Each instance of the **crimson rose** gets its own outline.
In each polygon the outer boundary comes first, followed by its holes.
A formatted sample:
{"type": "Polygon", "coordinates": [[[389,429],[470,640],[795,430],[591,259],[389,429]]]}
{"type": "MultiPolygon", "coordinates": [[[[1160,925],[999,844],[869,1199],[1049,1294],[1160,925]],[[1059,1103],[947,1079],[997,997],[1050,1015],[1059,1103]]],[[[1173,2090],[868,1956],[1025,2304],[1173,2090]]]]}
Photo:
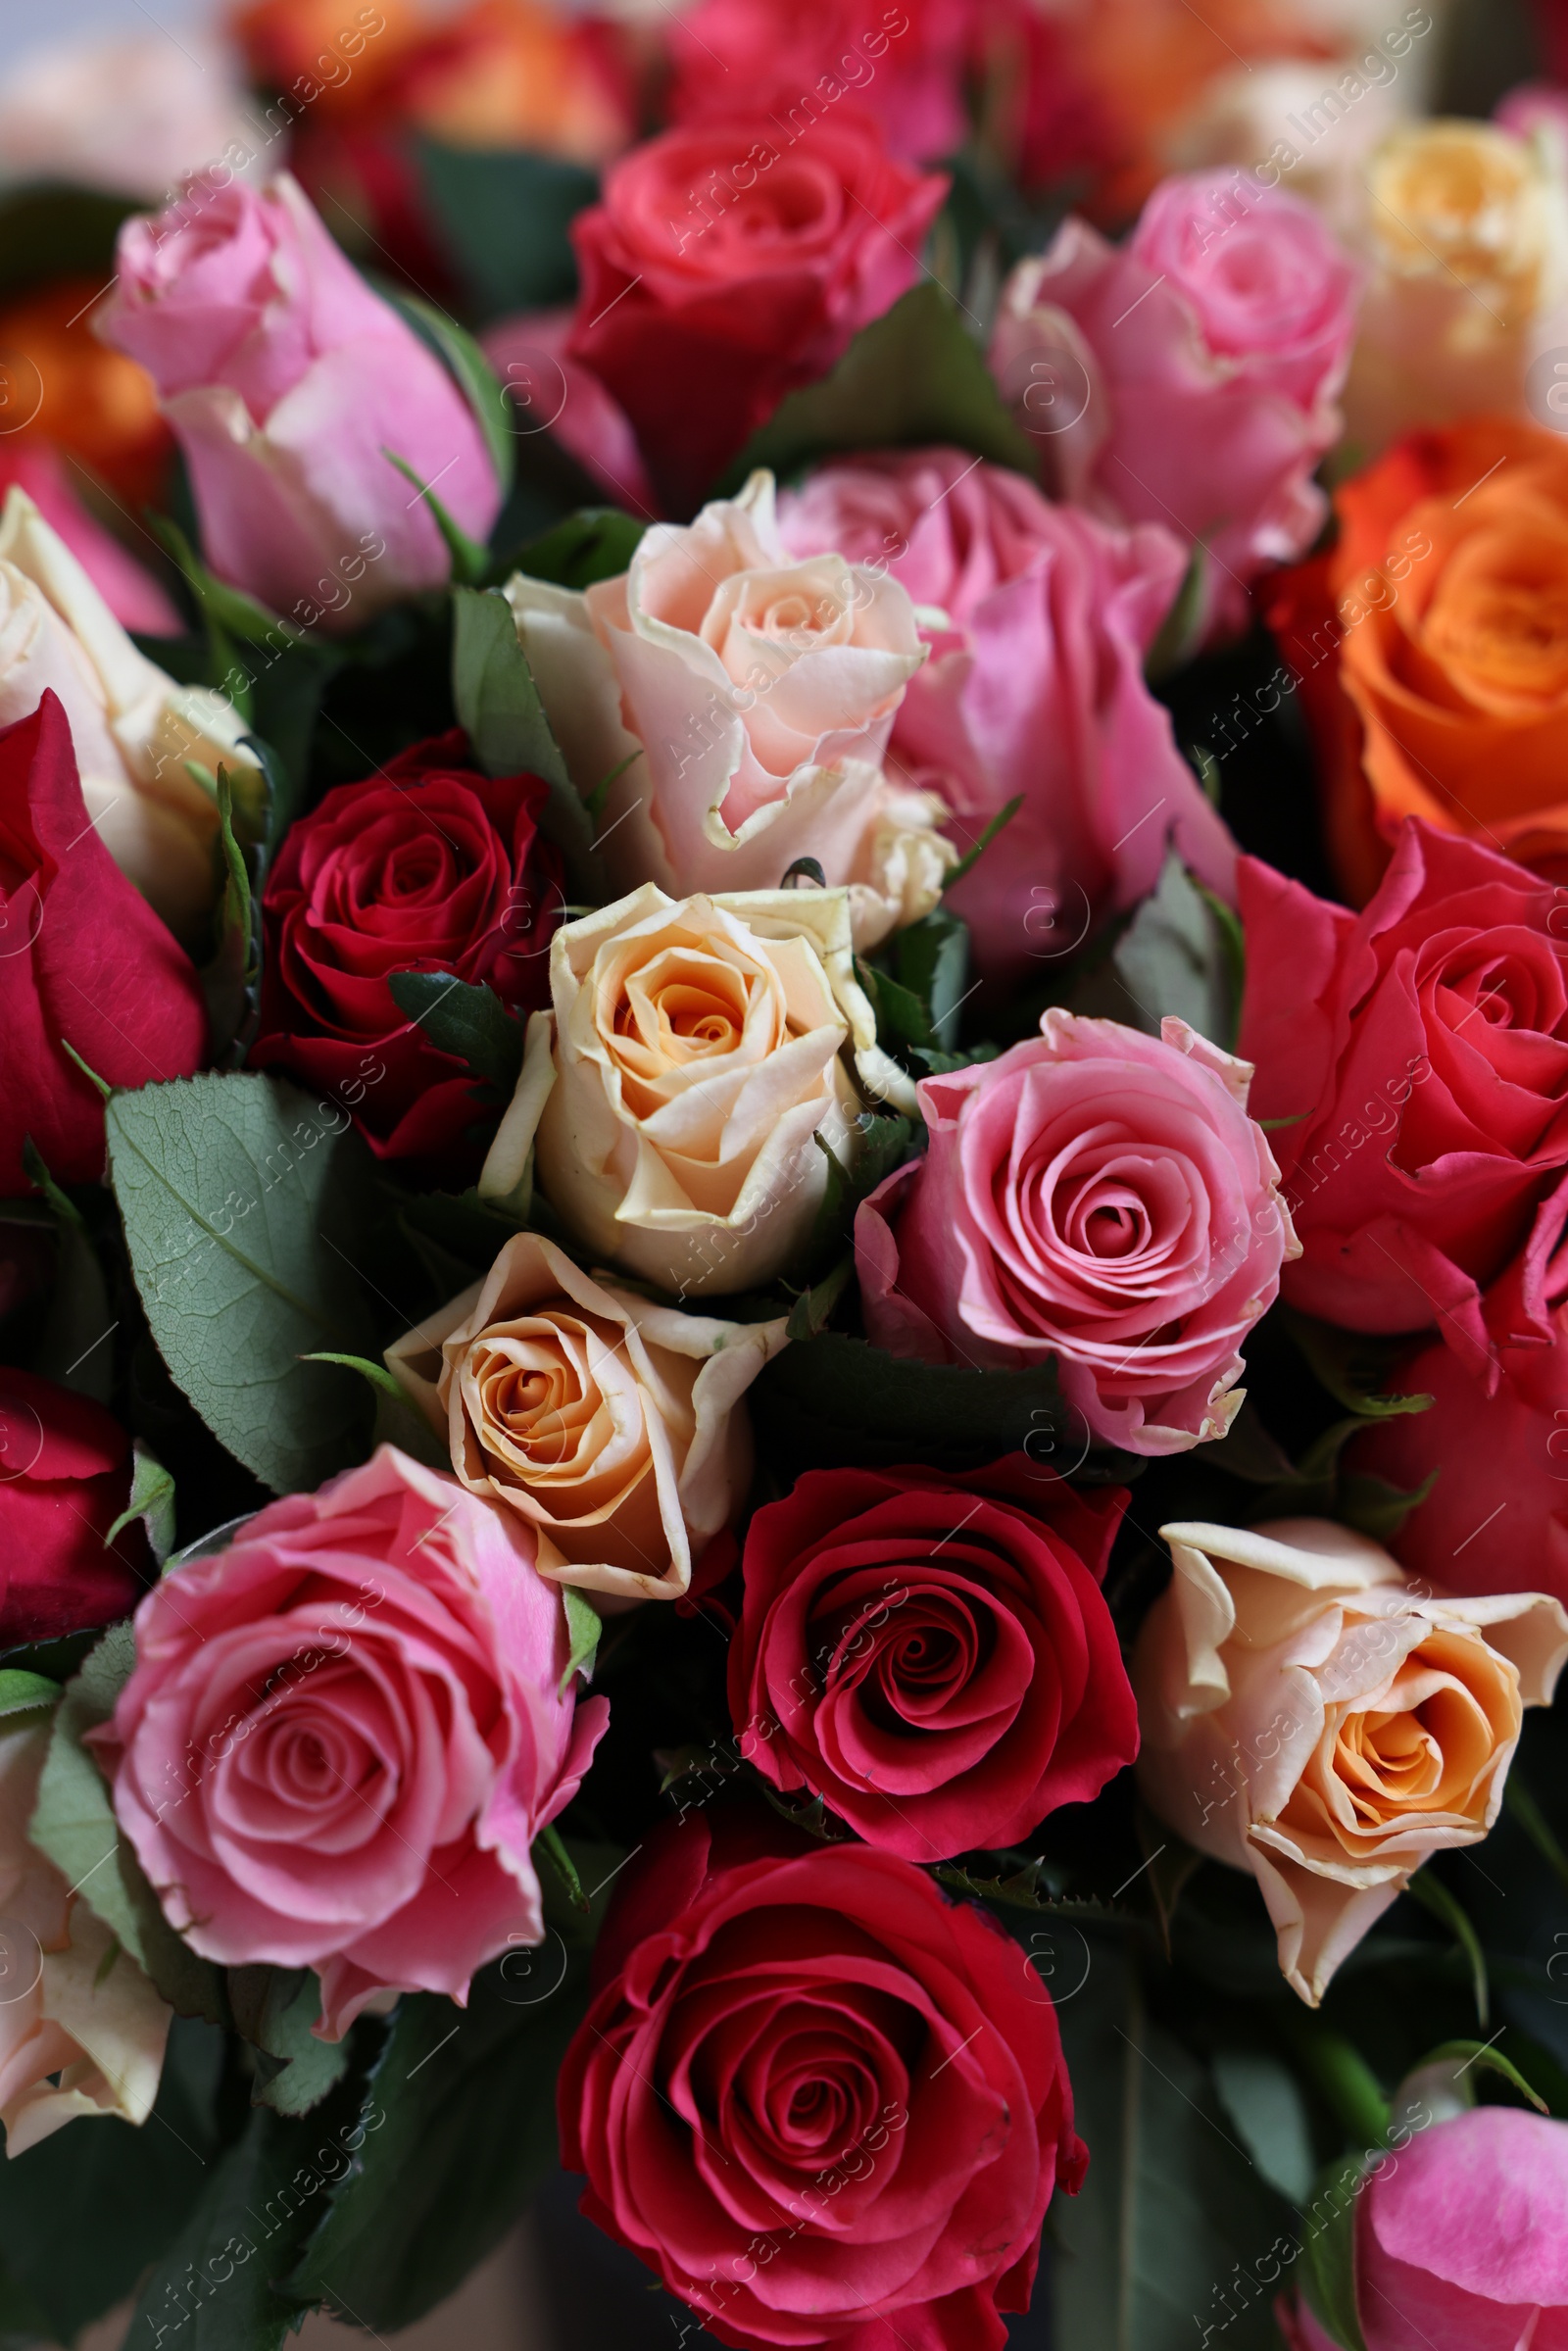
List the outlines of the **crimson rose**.
{"type": "Polygon", "coordinates": [[[1127,1496],[1120,1489],[1081,1493],[1015,1456],[974,1474],[947,1477],[920,1469],[812,1471],[753,1518],[745,1544],[743,1620],[730,1648],[729,1699],[743,1753],[779,1788],[808,1788],[870,1842],[926,1864],[975,1846],[1004,1846],[1022,1838],[1060,1803],[1090,1800],[1138,1750],[1137,1710],[1100,1583],[1127,1496]]]}
{"type": "Polygon", "coordinates": [[[192,962],[103,848],[85,809],[68,720],[54,693],[46,690],[35,711],[0,731],[0,1198],[31,1190],[22,1157],[24,1138],[31,1138],[53,1177],[62,1182],[97,1182],[105,1166],[103,1098],[65,1049],[68,1042],[103,1079],[128,1088],[195,1073],[204,1058],[207,1024],[201,986],[192,962]]]}
{"type": "Polygon", "coordinates": [[[289,832],[265,894],[268,952],[260,1036],[249,1056],[256,1066],[280,1065],[342,1097],[376,1153],[390,1157],[422,1155],[457,1146],[477,1115],[471,1075],[401,1011],[389,987],[391,974],[444,970],[465,983],[488,985],[507,1006],[526,1012],[548,1000],[548,947],[563,905],[560,862],[536,827],[550,788],[531,774],[491,778],[474,769],[461,730],[408,749],[370,779],[335,788],[289,832]]]}
{"type": "Polygon", "coordinates": [[[0,1648],[107,1625],[129,1613],[142,1593],[135,1566],[147,1559],[147,1545],[135,1521],[107,1548],[104,1538],[128,1504],[131,1445],[122,1426],[98,1403],[40,1376],[0,1367],[0,1648]]]}
{"type": "Polygon", "coordinates": [[[583,2213],[634,2251],[730,2346],[833,2345],[848,2351],[1002,2351],[1004,2312],[1028,2307],[1042,2222],[1054,2185],[1075,2193],[1086,2167],[1052,2000],[1020,1948],[979,1908],[948,1900],[931,1878],[900,1858],[857,1844],[809,1847],[783,1824],[722,1809],[654,1834],[618,1892],[594,1956],[596,1996],[564,2060],[558,2087],[563,2162],[589,2175],[583,2213]]]}
{"type": "Polygon", "coordinates": [[[1239,878],[1248,968],[1239,1052],[1256,1065],[1250,1109],[1269,1129],[1302,1254],[1283,1271],[1283,1296],[1305,1312],[1364,1333],[1410,1332],[1435,1323],[1476,1364],[1491,1352],[1479,1294],[1520,1247],[1568,1161],[1568,925],[1560,891],[1477,843],[1406,821],[1385,878],[1359,915],[1325,902],[1257,861],[1243,858],[1239,878]]]}

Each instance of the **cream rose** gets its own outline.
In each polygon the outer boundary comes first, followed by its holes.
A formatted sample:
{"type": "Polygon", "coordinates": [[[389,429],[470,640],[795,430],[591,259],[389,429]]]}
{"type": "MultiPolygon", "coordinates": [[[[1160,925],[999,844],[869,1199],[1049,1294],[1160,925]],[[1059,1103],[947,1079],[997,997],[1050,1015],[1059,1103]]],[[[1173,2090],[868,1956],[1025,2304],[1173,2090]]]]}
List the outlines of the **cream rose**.
{"type": "Polygon", "coordinates": [[[539,1183],[555,1209],[594,1252],[681,1298],[736,1291],[768,1281],[799,1257],[826,1184],[827,1162],[816,1139],[844,1159],[852,1156],[862,1113],[858,1086],[913,1110],[913,1087],[875,1044],[874,1016],[855,975],[847,891],[801,890],[673,900],[652,883],[555,933],[551,949],[552,1010],[530,1018],[523,1072],[478,1181],[483,1197],[514,1200],[527,1180],[531,1151],[539,1183]]]}
{"type": "Polygon", "coordinates": [[[1495,1822],[1525,1705],[1549,1703],[1568,1646],[1568,1613],[1540,1592],[1458,1599],[1412,1583],[1381,1546],[1333,1522],[1303,1518],[1246,1531],[1200,1523],[1164,1526],[1176,1574],[1143,1628],[1132,1668],[1143,1741],[1137,1769],[1144,1795],[1158,1815],[1203,1852],[1255,1875],[1277,1932],[1281,1971],[1303,2001],[1315,2006],[1344,1959],[1435,1851],[1477,1843],[1495,1822]]]}
{"type": "Polygon", "coordinates": [[[881,765],[905,686],[926,658],[907,592],[881,569],[829,553],[794,560],[776,529],[773,476],[758,471],[737,500],[710,504],[690,526],[661,523],[647,530],[628,572],[579,594],[514,574],[505,593],[574,783],[586,795],[622,766],[605,801],[599,827],[612,885],[624,890],[651,878],[673,894],[775,888],[796,858],[814,857],[830,885],[851,887],[856,945],[863,949],[934,906],[956,854],[934,829],[945,813],[939,799],[884,775],[881,765]]]}
{"type": "Polygon", "coordinates": [[[517,1511],[536,1529],[539,1572],[555,1581],[630,1600],[679,1597],[688,1588],[694,1559],[743,1500],[750,1478],[753,1447],[743,1395],[764,1363],[785,1344],[785,1320],[740,1324],[686,1314],[589,1277],[550,1241],[525,1231],[507,1243],[487,1277],[387,1349],[386,1364],[449,1446],[456,1475],[470,1492],[517,1511]]]}
{"type": "Polygon", "coordinates": [[[122,871],[178,936],[196,938],[215,896],[216,804],[186,768],[191,760],[214,772],[220,761],[229,770],[242,804],[260,782],[255,757],[239,745],[244,724],[226,699],[205,688],[179,686],[137,650],[81,566],[22,489],[12,487],[0,518],[0,726],[31,713],[47,689],[59,696],[71,727],[86,807],[99,837],[122,871]]]}
{"type": "Polygon", "coordinates": [[[61,1872],[29,1842],[26,1832],[49,1743],[50,1723],[31,1715],[0,1726],[0,1917],[4,1917],[7,1967],[0,1984],[0,2109],[8,2156],[17,2156],[79,2115],[115,2114],[135,2125],[145,2121],[156,2098],[172,2011],[107,1927],[69,1886],[61,1872]]]}
{"type": "Polygon", "coordinates": [[[1370,459],[1403,431],[1480,413],[1525,414],[1525,374],[1535,350],[1537,325],[1562,295],[1568,252],[1568,206],[1561,174],[1543,140],[1520,138],[1491,123],[1439,120],[1400,127],[1376,149],[1366,167],[1361,237],[1372,270],[1345,399],[1348,437],[1370,459]]]}

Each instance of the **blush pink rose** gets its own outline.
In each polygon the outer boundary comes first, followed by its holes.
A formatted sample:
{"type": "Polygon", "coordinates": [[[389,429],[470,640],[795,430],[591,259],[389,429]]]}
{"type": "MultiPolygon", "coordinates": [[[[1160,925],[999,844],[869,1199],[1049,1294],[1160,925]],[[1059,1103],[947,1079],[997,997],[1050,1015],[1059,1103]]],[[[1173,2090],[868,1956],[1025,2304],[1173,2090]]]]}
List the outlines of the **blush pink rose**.
{"type": "Polygon", "coordinates": [[[339,250],[295,180],[283,172],[260,192],[238,181],[220,191],[179,198],[160,216],[132,218],[120,232],[117,288],[98,318],[103,337],[149,369],[187,463],[210,567],[287,618],[331,631],[358,628],[380,608],[448,579],[451,561],[432,513],[385,454],[401,458],[470,536],[483,540],[500,508],[501,489],[475,418],[457,382],[339,250]]]}
{"type": "Polygon", "coordinates": [[[254,1516],[226,1549],[184,1566],[150,1592],[135,1618],[137,1664],[96,1744],[112,1781],[116,1815],[172,1923],[200,1953],[222,1964],[314,1965],[321,1974],[321,2037],[335,2040],[378,1990],[434,1989],[463,2003],[472,1972],[512,1942],[538,1944],[544,1932],[530,1843],[572,1797],[609,1718],[607,1700],[559,1694],[569,1651],[562,1595],[534,1573],[532,1529],[385,1445],[369,1461],[312,1494],[287,1495],[254,1516]]]}
{"type": "Polygon", "coordinates": [[[998,1369],[1055,1363],[1062,1394],[1096,1439],[1146,1454],[1171,1453],[1224,1434],[1240,1405],[1241,1341],[1277,1296],[1282,1262],[1298,1249],[1266,1138],[1246,1110],[1250,1069],[1171,1017],[1159,1038],[1051,1008],[1040,1032],[990,1062],[923,1080],[918,1090],[930,1140],[925,1156],[895,1171],[857,1211],[855,1251],[868,1336],[895,1354],[998,1369]]]}
{"type": "Polygon", "coordinates": [[[1312,472],[1343,426],[1338,403],[1354,334],[1358,271],[1309,204],[1287,193],[1247,184],[1237,172],[1174,174],[1156,187],[1128,242],[1115,248],[1084,221],[1069,217],[1045,256],[1019,264],[1005,290],[990,357],[1002,387],[1054,468],[1058,493],[1122,522],[1160,521],[1206,549],[1210,566],[1208,619],[1215,629],[1238,630],[1248,619],[1250,583],[1268,567],[1298,559],[1316,538],[1328,511],[1312,472]]]}
{"type": "Polygon", "coordinates": [[[1179,588],[1187,559],[1174,536],[1155,522],[1125,531],[1047,499],[1023,476],[956,449],[876,452],[824,466],[779,504],[779,534],[799,561],[832,550],[853,563],[889,574],[911,598],[930,658],[906,683],[888,753],[889,769],[939,795],[955,814],[949,834],[962,852],[1012,797],[1025,801],[1001,842],[948,897],[969,923],[978,968],[1004,984],[1016,984],[1037,960],[1071,948],[1102,913],[1130,908],[1155,888],[1169,842],[1211,890],[1233,898],[1235,850],[1227,830],[1177,749],[1169,715],[1145,685],[1142,665],[1179,588]]]}

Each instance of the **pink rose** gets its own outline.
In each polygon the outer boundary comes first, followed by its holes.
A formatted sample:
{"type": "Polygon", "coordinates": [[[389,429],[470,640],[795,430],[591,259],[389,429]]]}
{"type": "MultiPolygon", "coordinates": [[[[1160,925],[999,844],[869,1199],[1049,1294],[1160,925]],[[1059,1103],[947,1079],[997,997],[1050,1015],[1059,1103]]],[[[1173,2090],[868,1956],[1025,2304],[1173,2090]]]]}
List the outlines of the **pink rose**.
{"type": "Polygon", "coordinates": [[[311,1494],[290,1494],[256,1514],[226,1549],[184,1566],[150,1593],[135,1618],[137,1664],[96,1744],[112,1780],[116,1813],[172,1922],[200,1953],[223,1964],[315,1965],[322,1981],[321,2037],[337,2039],[376,1990],[425,1988],[464,2001],[472,1972],[514,1940],[535,1945],[544,1933],[530,1843],[572,1797],[607,1723],[608,1701],[558,1694],[569,1648],[561,1594],[534,1574],[532,1529],[385,1445],[369,1461],[311,1494]]]}
{"type": "Polygon", "coordinates": [[[1039,1039],[1018,1043],[996,1060],[922,1081],[918,1090],[931,1141],[925,1157],[897,1170],[857,1211],[856,1253],[867,1330],[873,1344],[901,1355],[1012,1369],[1054,1361],[1062,1393],[1097,1439],[1142,1453],[1171,1453],[1224,1434],[1240,1404],[1241,1340],[1276,1298],[1282,1262],[1298,1250],[1266,1138],[1245,1111],[1250,1069],[1170,1017],[1157,1041],[1120,1025],[1049,1009],[1039,1039]]]}
{"type": "Polygon", "coordinates": [[[50,442],[30,440],[9,448],[0,445],[0,508],[11,486],[20,487],[79,563],[122,627],[141,635],[178,636],[184,624],[159,582],[88,511],[74,489],[63,454],[50,442]]]}
{"type": "Polygon", "coordinates": [[[991,352],[992,369],[1054,468],[1059,493],[1115,520],[1163,522],[1205,548],[1211,563],[1209,619],[1217,628],[1240,629],[1248,618],[1248,587],[1263,570],[1300,556],[1316,537],[1328,511],[1312,471],[1342,428],[1338,404],[1354,331],[1358,271],[1306,202],[1218,171],[1172,175],[1155,189],[1127,244],[1113,248],[1089,224],[1070,217],[1044,257],[1021,263],[1008,281],[991,352]]]}
{"type": "Polygon", "coordinates": [[[444,367],[345,258],[292,177],[282,172],[261,193],[239,182],[213,193],[191,189],[159,217],[135,217],[121,230],[117,289],[99,318],[104,338],[149,368],[189,466],[207,559],[216,573],[300,624],[353,630],[389,603],[447,579],[451,562],[429,507],[387,459],[401,457],[468,534],[483,540],[500,507],[500,487],[469,405],[444,367]]]}
{"type": "Polygon", "coordinates": [[[1155,522],[1125,531],[1045,499],[1025,477],[954,449],[875,453],[824,466],[780,503],[779,533],[797,559],[833,549],[848,562],[890,574],[912,598],[930,659],[909,681],[894,721],[890,764],[948,803],[960,851],[1018,793],[1025,801],[1001,842],[951,894],[949,904],[969,921],[978,965],[988,976],[1014,986],[1043,955],[1068,950],[1102,912],[1129,908],[1154,890],[1170,839],[1201,880],[1227,899],[1234,894],[1234,844],[1175,744],[1169,716],[1145,686],[1142,665],[1180,585],[1186,558],[1174,537],[1155,522]]]}

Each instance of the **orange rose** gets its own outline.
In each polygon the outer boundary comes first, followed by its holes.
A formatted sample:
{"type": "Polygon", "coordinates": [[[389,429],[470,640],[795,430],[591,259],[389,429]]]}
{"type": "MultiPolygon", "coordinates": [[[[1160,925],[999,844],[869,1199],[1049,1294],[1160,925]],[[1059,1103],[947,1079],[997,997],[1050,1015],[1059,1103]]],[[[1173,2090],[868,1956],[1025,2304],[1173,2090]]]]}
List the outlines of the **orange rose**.
{"type": "Polygon", "coordinates": [[[101,278],[59,280],[0,309],[0,373],[4,376],[2,424],[71,452],[119,494],[135,515],[160,499],[172,444],[152,379],[136,362],[97,341],[89,315],[103,287],[101,278]]]}
{"type": "Polygon", "coordinates": [[[1478,839],[1533,866],[1554,869],[1568,857],[1568,449],[1556,434],[1494,416],[1412,434],[1335,493],[1340,538],[1330,554],[1282,576],[1267,614],[1300,689],[1319,753],[1329,845],[1344,885],[1359,904],[1376,885],[1399,821],[1408,814],[1478,839]]]}

